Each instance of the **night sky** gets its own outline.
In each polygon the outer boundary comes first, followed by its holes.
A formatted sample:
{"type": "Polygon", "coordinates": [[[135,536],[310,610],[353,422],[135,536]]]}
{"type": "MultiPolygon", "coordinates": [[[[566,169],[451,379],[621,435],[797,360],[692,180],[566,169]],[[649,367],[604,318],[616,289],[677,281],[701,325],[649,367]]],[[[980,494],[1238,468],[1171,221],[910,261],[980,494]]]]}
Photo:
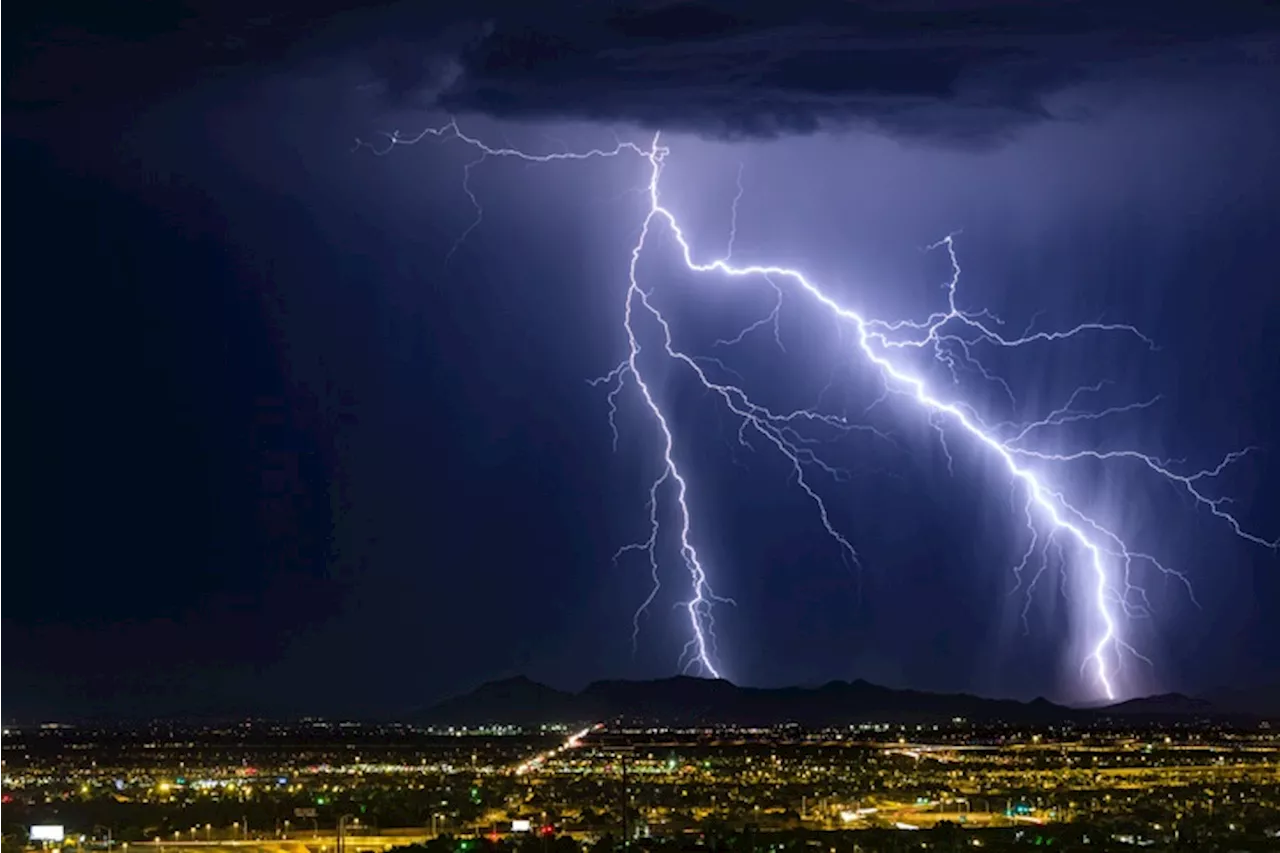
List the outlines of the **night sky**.
{"type": "MultiPolygon", "coordinates": [[[[672,540],[662,548],[662,585],[632,650],[632,614],[651,589],[643,554],[611,562],[616,548],[648,535],[647,490],[660,462],[658,436],[632,388],[619,395],[615,451],[606,389],[588,384],[623,359],[627,264],[648,204],[642,158],[536,165],[492,159],[470,171],[484,220],[449,254],[476,216],[462,183],[474,150],[432,139],[378,157],[352,143],[457,120],[467,134],[540,152],[648,142],[659,128],[669,149],[664,196],[707,259],[724,253],[740,174],[735,258],[798,266],[848,304],[881,317],[920,317],[945,308],[946,252],[922,249],[954,231],[965,305],[992,309],[1014,330],[1132,322],[1159,346],[1107,334],[983,356],[1014,388],[1017,408],[980,377],[938,386],[1000,419],[1043,417],[1081,385],[1107,380],[1105,406],[1161,398],[1151,407],[1053,432],[1055,449],[1139,447],[1194,472],[1245,446],[1259,448],[1218,480],[1241,524],[1269,540],[1280,534],[1280,51],[1280,14],[1263,4],[949,3],[928,14],[890,3],[479,3],[340,9],[338,3],[151,3],[145,19],[67,3],[6,16],[4,142],[8,389],[3,655],[4,720],[246,714],[399,717],[487,680],[521,673],[570,689],[596,679],[670,676],[689,633],[677,604],[688,589],[672,540]]],[[[1054,570],[1043,576],[1024,623],[1011,569],[1027,546],[1009,480],[951,432],[952,470],[927,419],[900,400],[864,412],[880,392],[830,318],[790,292],[779,316],[780,352],[767,327],[731,348],[713,346],[768,313],[774,296],[765,284],[690,275],[661,236],[644,257],[643,276],[682,342],[734,370],[764,405],[822,406],[891,433],[889,441],[857,432],[822,447],[848,478],[813,477],[837,526],[859,551],[861,568],[847,566],[781,458],[737,446],[737,423],[683,372],[655,358],[652,375],[689,481],[694,537],[719,595],[717,661],[729,679],[751,685],[815,684],[859,677],[894,686],[1089,701],[1073,619],[1087,596],[1054,570]]],[[[1055,466],[1051,479],[1141,550],[1186,573],[1194,588],[1140,568],[1153,614],[1124,623],[1127,640],[1151,661],[1126,660],[1124,694],[1280,682],[1280,560],[1136,464],[1055,466]]]]}

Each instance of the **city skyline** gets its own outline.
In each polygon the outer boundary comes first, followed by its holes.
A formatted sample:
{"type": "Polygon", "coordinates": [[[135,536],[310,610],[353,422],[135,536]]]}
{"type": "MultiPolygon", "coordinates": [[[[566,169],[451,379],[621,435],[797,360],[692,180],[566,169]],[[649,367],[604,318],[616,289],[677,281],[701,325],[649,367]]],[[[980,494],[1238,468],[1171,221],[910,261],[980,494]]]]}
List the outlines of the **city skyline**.
{"type": "Polygon", "coordinates": [[[12,845],[29,823],[31,837],[73,837],[89,848],[200,850],[325,849],[427,851],[500,850],[527,837],[545,849],[688,848],[756,838],[776,849],[815,845],[848,851],[898,849],[906,832],[913,846],[952,849],[957,844],[1015,850],[1022,843],[1100,846],[1107,842],[1165,849],[1230,842],[1238,849],[1265,849],[1277,835],[1274,731],[1200,723],[1181,727],[1112,722],[1089,725],[980,725],[959,719],[932,724],[887,724],[810,728],[793,724],[754,727],[597,724],[578,730],[562,725],[434,729],[404,726],[238,724],[204,728],[6,732],[6,841],[12,845]]]}

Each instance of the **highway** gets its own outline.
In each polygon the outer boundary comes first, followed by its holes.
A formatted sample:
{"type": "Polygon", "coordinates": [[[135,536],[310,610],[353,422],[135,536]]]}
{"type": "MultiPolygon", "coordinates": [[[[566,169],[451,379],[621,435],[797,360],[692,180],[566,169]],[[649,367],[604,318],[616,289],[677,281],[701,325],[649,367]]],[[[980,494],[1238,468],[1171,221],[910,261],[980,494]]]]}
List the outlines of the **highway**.
{"type": "MultiPolygon", "coordinates": [[[[127,848],[144,848],[148,851],[170,851],[177,853],[184,851],[200,851],[204,853],[214,853],[219,850],[243,852],[260,851],[264,853],[324,853],[337,850],[337,838],[335,834],[308,835],[292,835],[285,837],[239,840],[162,840],[130,844],[127,848]]],[[[365,834],[348,834],[344,837],[343,844],[346,853],[383,853],[391,848],[424,843],[432,837],[426,830],[416,834],[404,834],[397,832],[393,835],[365,834]]]]}

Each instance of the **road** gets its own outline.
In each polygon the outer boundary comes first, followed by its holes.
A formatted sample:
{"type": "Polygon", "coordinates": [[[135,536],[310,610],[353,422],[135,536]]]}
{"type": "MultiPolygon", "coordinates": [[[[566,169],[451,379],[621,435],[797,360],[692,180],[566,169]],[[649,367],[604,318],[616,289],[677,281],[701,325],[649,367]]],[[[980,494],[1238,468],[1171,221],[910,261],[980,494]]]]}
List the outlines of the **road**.
{"type": "MultiPolygon", "coordinates": [[[[214,853],[219,850],[234,851],[245,853],[256,850],[265,853],[324,853],[337,850],[337,835],[313,835],[308,833],[280,838],[237,840],[163,840],[131,844],[129,848],[144,848],[148,851],[158,851],[214,853]]],[[[344,839],[344,848],[347,853],[383,853],[391,848],[423,843],[431,838],[430,833],[424,831],[419,834],[376,835],[372,834],[347,834],[344,839]]]]}

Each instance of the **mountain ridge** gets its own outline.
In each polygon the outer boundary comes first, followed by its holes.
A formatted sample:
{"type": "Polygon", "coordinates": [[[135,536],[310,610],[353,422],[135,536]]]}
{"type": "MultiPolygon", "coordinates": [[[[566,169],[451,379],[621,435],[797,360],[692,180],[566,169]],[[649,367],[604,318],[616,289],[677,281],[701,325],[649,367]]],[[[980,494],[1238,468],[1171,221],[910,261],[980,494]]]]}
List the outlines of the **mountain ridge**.
{"type": "Polygon", "coordinates": [[[1205,698],[1172,693],[1132,699],[1102,707],[1082,708],[1058,704],[1041,697],[1028,701],[987,698],[965,693],[942,693],[886,687],[862,680],[846,681],[833,680],[817,687],[744,688],[726,680],[681,676],[645,681],[611,679],[592,682],[578,692],[559,690],[521,676],[484,683],[473,691],[441,702],[425,712],[422,722],[455,725],[509,724],[516,725],[613,720],[671,725],[768,725],[788,723],[817,727],[877,722],[928,724],[949,722],[957,718],[979,723],[1041,724],[1096,721],[1111,717],[1131,722],[1146,719],[1155,722],[1196,719],[1259,718],[1270,712],[1252,710],[1245,691],[1236,691],[1230,708],[1205,698]]]}

